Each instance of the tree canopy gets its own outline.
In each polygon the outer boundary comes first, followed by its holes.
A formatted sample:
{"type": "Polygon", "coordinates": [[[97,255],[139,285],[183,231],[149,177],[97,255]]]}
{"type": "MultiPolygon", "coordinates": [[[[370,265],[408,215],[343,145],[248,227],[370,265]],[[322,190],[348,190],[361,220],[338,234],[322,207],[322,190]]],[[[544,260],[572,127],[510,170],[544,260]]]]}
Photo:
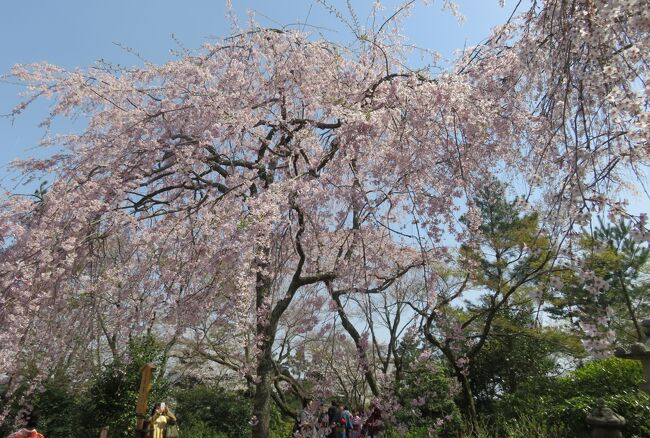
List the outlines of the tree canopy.
{"type": "MultiPolygon", "coordinates": [[[[449,69],[410,70],[397,21],[388,16],[347,47],[301,31],[249,27],[166,64],[124,68],[104,63],[71,72],[47,63],[15,67],[12,75],[26,86],[25,103],[14,110],[15,117],[37,98],[53,98],[49,119],[82,116],[87,122],[83,131],[47,137],[42,143],[59,151],[44,159],[26,159],[15,164],[28,179],[52,179],[31,197],[7,195],[0,206],[2,249],[0,256],[0,367],[13,377],[27,361],[35,361],[42,370],[89,351],[119,356],[131,338],[155,333],[171,345],[192,332],[222,336],[214,360],[238,373],[254,390],[252,427],[254,437],[268,436],[272,397],[282,407],[278,380],[297,388],[296,378],[278,367],[277,357],[290,358],[292,352],[278,346],[323,326],[315,315],[326,303],[357,352],[360,368],[374,397],[382,392],[367,334],[356,329],[350,303],[388,291],[401,279],[418,276],[425,291],[414,310],[427,322],[419,327],[433,345],[444,346],[473,404],[463,361],[478,354],[492,328],[492,321],[520,287],[550,277],[555,257],[570,259],[570,232],[600,212],[627,218],[640,239],[648,240],[644,219],[628,214],[617,195],[632,174],[641,175],[647,162],[650,131],[648,72],[650,9],[647,0],[534,0],[528,9],[495,30],[486,43],[463,53],[449,69]],[[463,246],[465,281],[445,298],[436,296],[436,280],[451,252],[450,236],[463,246]],[[437,306],[465,299],[465,290],[489,290],[489,307],[475,302],[474,316],[451,318],[437,306]],[[510,181],[520,206],[534,206],[536,213],[521,213],[503,191],[491,198],[486,192],[497,180],[510,181]],[[477,335],[457,351],[449,348],[456,340],[452,319],[477,335]]],[[[414,1],[399,5],[396,15],[411,9],[414,1]]]]}

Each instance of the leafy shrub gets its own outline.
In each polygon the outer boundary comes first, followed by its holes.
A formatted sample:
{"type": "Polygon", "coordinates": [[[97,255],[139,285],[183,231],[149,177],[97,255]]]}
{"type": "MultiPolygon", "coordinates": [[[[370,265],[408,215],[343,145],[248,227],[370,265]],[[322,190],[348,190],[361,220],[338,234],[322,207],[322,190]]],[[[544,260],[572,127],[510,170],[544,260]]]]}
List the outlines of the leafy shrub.
{"type": "MultiPolygon", "coordinates": [[[[153,362],[160,370],[163,366],[162,349],[153,338],[135,338],[130,341],[124,359],[116,358],[96,373],[90,381],[83,385],[73,385],[63,372],[57,372],[45,383],[43,389],[35,392],[28,397],[39,417],[39,431],[49,438],[65,438],[81,436],[98,436],[100,427],[109,426],[109,436],[112,438],[133,437],[135,428],[135,409],[140,381],[140,370],[145,363],[153,362]]],[[[149,400],[153,402],[164,399],[168,391],[168,382],[163,378],[155,378],[149,400]]],[[[8,435],[13,427],[12,421],[7,421],[0,429],[0,436],[8,435]]],[[[31,375],[28,368],[24,374],[25,380],[24,388],[19,389],[18,395],[25,391],[31,375]]],[[[18,410],[18,403],[11,407],[9,419],[13,417],[18,410]]]]}
{"type": "Polygon", "coordinates": [[[184,437],[216,437],[218,432],[232,438],[246,437],[251,435],[249,422],[251,409],[250,400],[237,392],[227,391],[221,388],[202,385],[198,385],[189,389],[177,390],[174,394],[177,403],[175,412],[178,419],[179,428],[184,437]]]}
{"type": "Polygon", "coordinates": [[[648,396],[637,389],[643,378],[642,368],[639,362],[612,358],[590,362],[562,377],[539,379],[524,384],[515,393],[508,395],[499,404],[499,418],[497,429],[499,433],[506,433],[513,430],[524,421],[549,426],[560,426],[566,429],[567,436],[576,437],[587,436],[589,432],[586,422],[586,417],[595,407],[597,398],[603,398],[607,406],[627,419],[625,430],[627,436],[650,437],[650,400],[648,396]]]}
{"type": "MultiPolygon", "coordinates": [[[[80,428],[87,431],[96,430],[103,426],[109,426],[109,437],[114,438],[129,438],[134,435],[136,420],[135,409],[141,377],[141,368],[147,363],[152,363],[157,366],[156,371],[164,367],[163,362],[162,347],[152,338],[131,339],[128,346],[127,356],[125,360],[116,359],[103,368],[101,372],[94,377],[81,400],[80,412],[81,420],[80,428]]],[[[165,379],[154,378],[151,392],[149,396],[150,404],[166,399],[169,388],[165,379]]]]}
{"type": "Polygon", "coordinates": [[[431,428],[436,430],[440,437],[455,437],[460,429],[461,421],[461,414],[451,395],[451,381],[441,364],[437,364],[433,362],[422,362],[413,364],[406,369],[402,381],[397,385],[396,392],[397,398],[402,407],[397,413],[397,421],[409,427],[410,430],[420,431],[428,436],[427,430],[431,428]]]}
{"type": "MultiPolygon", "coordinates": [[[[58,373],[40,389],[33,392],[27,390],[28,385],[27,381],[18,389],[16,398],[9,408],[9,414],[6,421],[0,425],[0,437],[8,436],[15,428],[13,420],[21,409],[19,401],[22,395],[32,404],[39,417],[38,430],[48,437],[61,438],[78,435],[80,417],[78,413],[79,408],[78,395],[71,389],[67,380],[58,373]]],[[[4,408],[0,403],[0,411],[4,408]]]]}
{"type": "Polygon", "coordinates": [[[54,438],[61,437],[70,437],[79,435],[79,411],[78,397],[68,384],[64,378],[53,379],[46,384],[43,392],[36,396],[35,408],[40,413],[38,430],[46,436],[54,438]]]}
{"type": "MultiPolygon", "coordinates": [[[[292,418],[288,418],[281,413],[273,402],[271,405],[270,438],[288,438],[293,437],[293,429],[296,421],[292,418]]],[[[248,417],[245,419],[248,420],[248,417]]]]}

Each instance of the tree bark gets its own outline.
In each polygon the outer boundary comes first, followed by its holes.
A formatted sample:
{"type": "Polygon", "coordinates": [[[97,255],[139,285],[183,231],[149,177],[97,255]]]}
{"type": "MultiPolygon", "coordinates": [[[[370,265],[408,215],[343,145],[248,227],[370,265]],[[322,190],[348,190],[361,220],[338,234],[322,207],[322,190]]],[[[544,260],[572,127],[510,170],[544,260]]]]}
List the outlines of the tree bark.
{"type": "Polygon", "coordinates": [[[343,309],[339,294],[330,290],[330,293],[337,305],[337,310],[342,324],[344,328],[353,339],[362,363],[365,377],[373,395],[378,398],[380,392],[367,354],[361,342],[361,336],[354,326],[343,309]]]}
{"type": "Polygon", "coordinates": [[[257,381],[255,385],[255,392],[253,404],[253,414],[255,418],[252,428],[252,438],[268,438],[270,435],[270,404],[272,393],[272,374],[273,368],[271,352],[272,352],[272,343],[265,342],[264,348],[257,367],[257,381]]]}
{"type": "MultiPolygon", "coordinates": [[[[258,312],[256,327],[256,343],[260,348],[256,370],[255,392],[253,402],[252,438],[267,438],[270,433],[270,407],[272,388],[272,375],[273,371],[272,350],[276,332],[277,322],[272,321],[273,312],[268,308],[271,291],[271,279],[267,276],[258,272],[257,276],[256,301],[256,308],[258,312]],[[267,308],[264,314],[260,314],[260,310],[267,308]]],[[[266,260],[258,261],[262,271],[267,267],[266,260]]],[[[268,249],[264,249],[263,257],[268,257],[268,249]]]]}
{"type": "Polygon", "coordinates": [[[478,434],[479,429],[478,416],[473,394],[468,377],[461,369],[455,369],[457,379],[461,385],[461,389],[466,406],[466,416],[468,421],[471,426],[470,436],[474,436],[478,434]]]}
{"type": "Polygon", "coordinates": [[[433,312],[427,317],[424,333],[425,337],[430,343],[441,351],[452,367],[457,381],[461,386],[462,395],[466,405],[465,414],[468,421],[471,427],[470,436],[478,435],[479,427],[477,410],[469,380],[467,375],[462,368],[457,365],[457,358],[449,347],[438,341],[431,332],[431,325],[433,321],[435,313],[433,312]]]}
{"type": "Polygon", "coordinates": [[[644,334],[639,324],[635,314],[631,299],[623,278],[623,274],[619,271],[618,273],[618,277],[623,293],[628,311],[635,328],[637,336],[639,342],[643,341],[644,337],[644,334]]]}
{"type": "MultiPolygon", "coordinates": [[[[302,276],[303,269],[306,258],[300,239],[305,229],[305,222],[304,217],[300,209],[294,206],[298,220],[298,229],[295,236],[295,243],[298,260],[293,276],[284,296],[276,302],[274,307],[265,311],[266,315],[259,315],[256,328],[257,342],[261,349],[257,370],[257,378],[253,406],[254,423],[252,429],[252,438],[268,438],[270,431],[270,404],[273,394],[273,382],[275,374],[272,351],[280,319],[290,304],[299,288],[303,286],[333,280],[335,275],[331,272],[323,272],[302,276]]],[[[258,312],[270,305],[272,281],[270,277],[257,273],[256,308],[258,312]]],[[[266,259],[269,249],[265,249],[264,258],[258,262],[262,273],[267,267],[266,259]]]]}

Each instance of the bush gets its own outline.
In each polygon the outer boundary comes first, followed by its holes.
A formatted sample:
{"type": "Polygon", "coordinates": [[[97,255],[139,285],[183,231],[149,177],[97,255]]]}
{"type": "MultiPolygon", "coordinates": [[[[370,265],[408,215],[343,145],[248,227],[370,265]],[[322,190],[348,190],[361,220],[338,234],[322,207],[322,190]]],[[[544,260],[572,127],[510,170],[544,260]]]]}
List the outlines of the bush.
{"type": "MultiPolygon", "coordinates": [[[[182,438],[238,438],[249,437],[251,433],[250,421],[252,409],[252,401],[243,393],[224,389],[218,386],[211,386],[199,384],[189,388],[176,390],[174,396],[176,403],[176,414],[182,438]]],[[[270,438],[286,438],[291,437],[294,422],[293,418],[285,418],[273,403],[271,407],[270,438]]]]}
{"type": "Polygon", "coordinates": [[[276,406],[274,402],[271,405],[270,437],[271,438],[288,438],[293,437],[293,429],[296,421],[292,418],[284,416],[276,406]]]}
{"type": "MultiPolygon", "coordinates": [[[[136,420],[135,409],[141,377],[141,368],[147,363],[154,363],[157,371],[164,367],[162,349],[153,338],[133,339],[129,342],[127,356],[125,360],[116,359],[105,367],[94,377],[81,400],[80,406],[81,421],[80,428],[87,431],[93,431],[105,426],[109,426],[109,437],[114,438],[129,438],[134,435],[136,420]]],[[[158,378],[155,373],[151,392],[149,396],[149,405],[166,398],[169,389],[167,380],[158,378]]]]}
{"type": "Polygon", "coordinates": [[[398,401],[402,407],[396,414],[398,422],[407,426],[416,435],[408,435],[416,437],[418,433],[425,433],[430,428],[436,430],[439,437],[456,437],[461,426],[461,414],[451,395],[451,380],[446,374],[442,363],[431,361],[411,364],[404,372],[403,379],[397,384],[396,393],[398,401]]]}
{"type": "Polygon", "coordinates": [[[182,438],[194,438],[198,437],[205,438],[226,438],[229,436],[224,433],[216,432],[212,426],[199,420],[189,424],[182,427],[179,426],[180,436],[182,438]]]}
{"type": "Polygon", "coordinates": [[[523,384],[514,394],[507,395],[498,405],[499,419],[497,423],[497,431],[504,434],[515,429],[523,421],[548,426],[560,426],[566,430],[567,436],[578,437],[589,435],[585,417],[595,408],[597,398],[603,398],[607,406],[627,419],[625,430],[626,436],[650,437],[650,400],[648,396],[637,389],[643,378],[642,368],[638,362],[613,358],[589,362],[581,368],[560,377],[540,379],[523,384]]]}
{"type": "MultiPolygon", "coordinates": [[[[545,438],[576,438],[572,435],[571,435],[565,426],[561,424],[557,425],[549,424],[538,419],[520,416],[516,422],[505,424],[503,438],[522,438],[526,437],[545,438]]],[[[486,437],[494,435],[486,434],[486,437]]]]}
{"type": "Polygon", "coordinates": [[[175,412],[177,416],[179,428],[183,437],[218,437],[217,431],[225,436],[236,438],[250,436],[250,427],[249,423],[251,408],[250,400],[237,392],[227,391],[221,388],[202,385],[198,385],[188,389],[183,389],[175,391],[174,396],[177,403],[175,412]]]}
{"type": "MultiPolygon", "coordinates": [[[[78,413],[79,407],[77,394],[71,389],[67,380],[58,373],[40,389],[28,394],[27,390],[28,386],[27,382],[18,389],[17,396],[10,407],[6,422],[0,425],[0,437],[8,436],[15,428],[12,420],[16,417],[20,409],[19,401],[22,395],[32,405],[39,418],[38,430],[49,438],[65,438],[79,435],[79,421],[80,417],[78,413]]],[[[0,405],[0,411],[4,406],[0,405]]]]}
{"type": "MultiPolygon", "coordinates": [[[[72,385],[63,372],[56,373],[45,383],[42,391],[37,391],[27,398],[31,402],[39,416],[39,431],[49,438],[67,438],[75,436],[98,436],[100,427],[109,426],[109,437],[114,438],[130,438],[134,435],[136,418],[135,409],[140,381],[140,370],[145,363],[152,362],[157,365],[159,369],[163,368],[162,359],[162,350],[153,338],[131,339],[125,359],[116,358],[105,366],[84,385],[72,385]]],[[[154,379],[152,391],[149,400],[153,402],[164,398],[168,390],[166,379],[154,379]]],[[[9,420],[0,430],[0,436],[7,436],[13,426],[9,420]]],[[[18,404],[16,400],[10,411],[10,419],[18,412],[18,404]]],[[[20,388],[18,395],[25,392],[29,379],[25,378],[24,388],[20,388]]],[[[25,377],[31,375],[26,372],[25,377]]]]}
{"type": "Polygon", "coordinates": [[[79,435],[79,410],[78,397],[63,377],[58,379],[53,379],[45,385],[44,391],[36,396],[35,409],[40,413],[38,430],[47,437],[57,438],[70,437],[79,435]]]}

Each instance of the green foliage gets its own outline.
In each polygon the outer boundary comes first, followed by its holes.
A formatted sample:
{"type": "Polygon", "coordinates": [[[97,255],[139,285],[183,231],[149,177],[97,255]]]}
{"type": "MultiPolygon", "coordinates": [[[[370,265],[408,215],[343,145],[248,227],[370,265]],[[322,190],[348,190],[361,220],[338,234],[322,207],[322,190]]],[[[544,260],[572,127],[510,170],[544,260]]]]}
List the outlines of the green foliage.
{"type": "Polygon", "coordinates": [[[535,325],[532,306],[525,302],[518,307],[507,308],[499,311],[493,322],[491,336],[489,336],[480,352],[470,363],[469,375],[473,393],[477,400],[477,408],[484,413],[491,410],[492,403],[501,398],[503,394],[515,392],[519,385],[533,379],[545,376],[555,371],[556,363],[553,353],[568,349],[564,344],[565,337],[550,329],[541,329],[535,325]]]}
{"type": "MultiPolygon", "coordinates": [[[[78,411],[79,407],[77,394],[72,390],[67,379],[60,374],[56,374],[50,381],[46,382],[42,389],[29,393],[26,384],[18,390],[18,399],[24,396],[28,402],[32,404],[39,417],[39,425],[38,430],[48,437],[68,437],[77,435],[79,419],[78,411]]],[[[8,436],[14,428],[12,420],[0,425],[0,437],[8,436]]],[[[15,401],[10,409],[8,418],[15,418],[19,408],[19,403],[15,401]]],[[[0,404],[0,409],[4,408],[0,404]]]]}
{"type": "MultiPolygon", "coordinates": [[[[271,438],[287,438],[292,437],[292,434],[295,422],[294,418],[288,418],[283,415],[273,402],[271,405],[270,437],[271,438]]],[[[245,419],[248,420],[248,417],[245,419]]]]}
{"type": "Polygon", "coordinates": [[[496,181],[481,189],[473,199],[479,214],[478,223],[474,225],[468,216],[463,216],[460,221],[468,227],[477,226],[481,237],[461,248],[461,256],[475,283],[489,290],[508,294],[528,282],[531,275],[538,272],[549,262],[551,255],[549,239],[540,233],[537,213],[523,214],[515,201],[508,201],[504,185],[496,181]]]}
{"type": "Polygon", "coordinates": [[[216,431],[215,431],[213,426],[202,421],[195,421],[188,424],[185,421],[182,426],[179,426],[180,438],[193,438],[197,437],[208,438],[228,438],[228,434],[216,431]]]}
{"type": "MultiPolygon", "coordinates": [[[[135,410],[142,366],[147,363],[155,363],[158,371],[164,367],[162,349],[152,338],[131,340],[125,360],[115,360],[107,365],[83,388],[75,388],[62,373],[56,374],[45,386],[43,391],[34,393],[32,400],[39,415],[39,430],[49,438],[67,438],[75,436],[98,436],[100,427],[109,425],[109,436],[113,438],[133,437],[135,427],[135,410]]],[[[166,401],[177,416],[181,438],[237,438],[250,436],[251,399],[246,394],[217,387],[193,383],[191,387],[178,387],[172,392],[169,381],[154,372],[155,377],[149,399],[149,407],[160,401],[166,401]]],[[[287,438],[291,436],[294,423],[292,419],[283,416],[276,406],[272,405],[270,438],[287,438]]],[[[0,429],[0,436],[6,436],[11,432],[12,424],[5,424],[0,429]]]]}
{"type": "MultiPolygon", "coordinates": [[[[164,369],[162,349],[153,338],[131,339],[124,359],[115,359],[104,367],[84,386],[72,384],[67,376],[61,371],[57,372],[45,383],[42,391],[36,391],[28,399],[33,403],[34,409],[39,415],[38,428],[47,438],[67,438],[75,436],[98,436],[100,427],[109,426],[109,436],[113,438],[133,437],[135,428],[135,409],[140,380],[140,370],[145,363],[152,362],[160,369],[164,369]]],[[[168,389],[168,382],[159,376],[154,382],[149,400],[153,402],[164,399],[168,389]]],[[[0,436],[5,436],[10,432],[11,424],[4,424],[0,431],[0,436]]],[[[26,388],[21,388],[19,393],[24,393],[26,388]]],[[[16,406],[12,410],[13,416],[17,410],[16,406]]]]}
{"type": "Polygon", "coordinates": [[[598,397],[623,391],[635,391],[640,383],[643,382],[643,374],[640,362],[615,358],[608,358],[608,359],[592,361],[587,363],[582,367],[577,369],[568,375],[557,379],[567,392],[573,391],[594,397],[598,397]]]}
{"type": "MultiPolygon", "coordinates": [[[[503,438],[522,438],[526,437],[545,438],[576,438],[568,433],[569,432],[565,426],[561,424],[550,424],[535,418],[520,416],[516,421],[507,423],[504,428],[503,434],[503,438]]],[[[494,435],[485,435],[489,437],[494,435]]]]}
{"type": "MultiPolygon", "coordinates": [[[[174,398],[176,402],[176,414],[182,438],[193,438],[197,437],[208,438],[240,438],[249,437],[251,433],[250,421],[252,408],[252,400],[244,393],[225,389],[218,386],[212,386],[201,384],[196,384],[188,388],[179,388],[174,391],[174,398]]],[[[294,419],[284,417],[273,403],[271,407],[270,438],[286,438],[291,436],[294,423],[294,419]]]]}
{"type": "Polygon", "coordinates": [[[611,358],[592,362],[562,377],[539,379],[524,383],[515,393],[506,396],[499,405],[501,417],[499,428],[503,430],[511,430],[521,423],[522,418],[548,426],[563,426],[568,432],[568,436],[574,437],[583,436],[587,433],[586,416],[594,407],[598,398],[603,398],[607,406],[627,419],[626,432],[631,435],[650,436],[650,399],[636,388],[643,379],[641,365],[634,361],[611,358]]]}
{"type": "Polygon", "coordinates": [[[41,414],[39,420],[39,431],[48,437],[69,437],[78,435],[78,423],[80,419],[78,412],[79,408],[79,404],[78,397],[63,376],[59,376],[50,380],[45,386],[44,391],[36,396],[35,410],[41,414]]]}
{"type": "MultiPolygon", "coordinates": [[[[134,435],[136,418],[135,411],[141,375],[141,368],[147,363],[153,363],[158,371],[164,367],[162,349],[153,338],[131,339],[125,360],[115,359],[101,370],[92,380],[82,399],[81,412],[81,428],[88,431],[97,429],[103,426],[109,426],[109,436],[115,438],[130,437],[134,435]]],[[[150,404],[163,400],[168,390],[168,383],[163,379],[155,377],[149,397],[150,404]]]]}
{"type": "Polygon", "coordinates": [[[175,391],[174,396],[177,403],[175,412],[178,419],[180,431],[183,437],[193,437],[200,436],[211,437],[216,436],[217,431],[233,438],[246,437],[251,435],[249,422],[251,409],[251,403],[249,399],[238,393],[224,390],[222,388],[198,385],[193,388],[175,391]]]}
{"type": "Polygon", "coordinates": [[[461,414],[451,394],[451,380],[446,374],[443,363],[431,360],[421,361],[413,361],[406,366],[401,379],[397,384],[396,391],[397,400],[402,407],[398,412],[396,416],[399,423],[406,425],[411,429],[424,431],[430,428],[437,428],[440,437],[449,437],[456,436],[461,424],[461,414]],[[442,422],[442,427],[435,427],[438,421],[442,422]]]}
{"type": "Polygon", "coordinates": [[[617,394],[606,399],[607,405],[617,413],[623,416],[626,420],[626,425],[625,429],[630,435],[634,434],[640,437],[650,437],[650,398],[646,394],[639,391],[633,391],[625,393],[617,394]]]}
{"type": "Polygon", "coordinates": [[[513,304],[498,311],[492,323],[492,330],[481,350],[469,364],[470,385],[475,396],[478,409],[484,417],[491,416],[495,404],[506,395],[516,392],[520,385],[536,380],[559,373],[558,356],[578,356],[584,351],[579,338],[571,336],[557,328],[549,327],[543,328],[535,321],[536,314],[531,302],[525,298],[525,290],[513,295],[513,304]]]}
{"type": "Polygon", "coordinates": [[[572,271],[566,271],[557,275],[565,283],[561,290],[555,291],[551,297],[548,312],[558,318],[571,318],[575,323],[586,315],[603,315],[603,309],[610,308],[610,320],[607,329],[614,329],[618,343],[627,344],[637,341],[641,336],[639,327],[634,324],[634,319],[639,320],[639,315],[646,315],[650,310],[647,300],[647,277],[644,270],[650,256],[650,250],[644,245],[635,241],[631,236],[632,226],[624,222],[616,224],[607,224],[600,222],[599,226],[590,231],[584,229],[579,244],[580,263],[584,270],[592,271],[596,276],[607,281],[610,287],[601,294],[594,294],[586,286],[585,281],[572,271]]]}
{"type": "MultiPolygon", "coordinates": [[[[457,347],[470,360],[469,385],[462,385],[463,398],[461,402],[475,429],[477,420],[473,405],[483,411],[503,394],[515,389],[522,380],[545,374],[553,369],[555,363],[550,353],[554,349],[551,342],[546,342],[546,333],[538,330],[531,301],[527,292],[546,272],[551,265],[554,253],[550,240],[540,227],[537,213],[524,213],[516,200],[511,201],[507,198],[506,186],[496,181],[481,188],[472,199],[474,206],[461,220],[468,229],[478,228],[478,232],[460,248],[460,266],[467,272],[461,283],[479,294],[472,294],[463,307],[456,306],[453,315],[460,322],[465,340],[464,345],[457,347]],[[475,400],[473,404],[467,403],[471,399],[475,400]]],[[[464,378],[459,377],[460,384],[464,378]]]]}

